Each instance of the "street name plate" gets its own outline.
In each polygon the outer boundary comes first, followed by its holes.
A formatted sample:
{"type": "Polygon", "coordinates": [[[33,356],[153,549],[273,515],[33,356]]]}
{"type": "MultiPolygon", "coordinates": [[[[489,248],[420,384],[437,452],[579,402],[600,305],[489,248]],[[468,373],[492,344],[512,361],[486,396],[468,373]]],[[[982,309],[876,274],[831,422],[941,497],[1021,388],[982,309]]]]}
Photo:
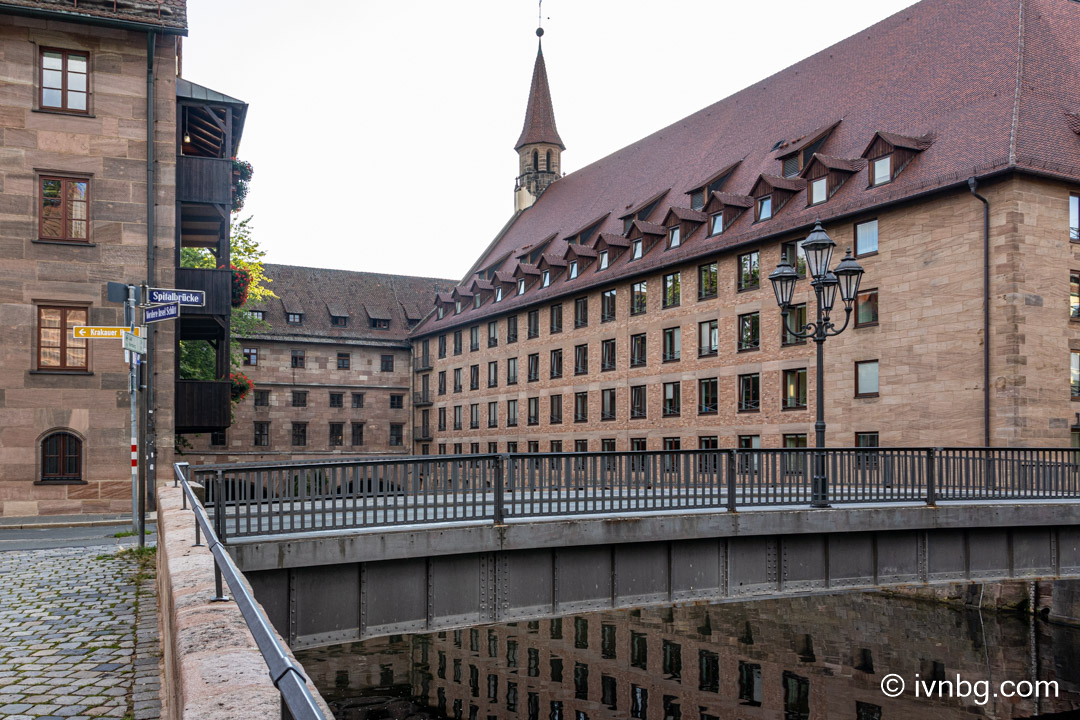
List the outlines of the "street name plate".
{"type": "Polygon", "coordinates": [[[179,318],[180,308],[179,303],[175,303],[148,308],[144,310],[144,320],[147,324],[157,322],[179,318]]]}
{"type": "Polygon", "coordinates": [[[155,288],[149,288],[147,292],[147,303],[151,305],[163,305],[177,303],[182,306],[201,307],[205,305],[206,291],[177,289],[155,288]]]}
{"type": "Polygon", "coordinates": [[[145,338],[131,332],[125,331],[123,334],[123,343],[124,349],[142,355],[146,355],[147,343],[145,338]]]}
{"type": "MultiPolygon", "coordinates": [[[[72,333],[74,338],[96,339],[122,339],[124,334],[128,329],[127,327],[87,326],[76,326],[72,328],[72,333]]],[[[139,336],[143,335],[141,327],[135,327],[135,334],[139,336]]]]}

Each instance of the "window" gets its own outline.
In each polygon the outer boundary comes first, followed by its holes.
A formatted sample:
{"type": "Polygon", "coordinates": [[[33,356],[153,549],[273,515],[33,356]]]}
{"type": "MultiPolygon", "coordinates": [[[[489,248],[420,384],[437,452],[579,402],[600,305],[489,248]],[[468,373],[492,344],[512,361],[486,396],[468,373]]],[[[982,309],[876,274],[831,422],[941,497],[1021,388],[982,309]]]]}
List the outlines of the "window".
{"type": "Polygon", "coordinates": [[[616,390],[613,388],[601,390],[602,407],[601,420],[603,421],[616,420],[616,390]]]}
{"type": "Polygon", "coordinates": [[[710,320],[699,323],[698,353],[699,357],[714,356],[718,354],[718,320],[710,320]]]}
{"type": "Polygon", "coordinates": [[[698,414],[716,414],[718,411],[718,378],[705,378],[699,380],[698,397],[699,403],[698,414]]]}
{"type": "Polygon", "coordinates": [[[528,356],[527,361],[527,380],[530,382],[534,382],[539,380],[540,371],[539,360],[539,353],[533,353],[528,356]]]}
{"type": "Polygon", "coordinates": [[[718,235],[722,233],[724,228],[723,211],[713,213],[710,217],[710,236],[718,235]]]}
{"type": "Polygon", "coordinates": [[[511,316],[506,319],[507,331],[507,336],[506,343],[512,343],[517,342],[518,336],[518,320],[517,316],[511,316]]]}
{"type": "Polygon", "coordinates": [[[807,405],[807,369],[783,370],[783,409],[805,409],[807,405]]]}
{"type": "Polygon", "coordinates": [[[855,435],[855,447],[869,447],[874,448],[879,447],[879,432],[857,432],[855,435]]]}
{"type": "Polygon", "coordinates": [[[877,360],[870,361],[855,362],[856,380],[855,397],[877,397],[879,393],[879,365],[877,360]]]}
{"type": "Polygon", "coordinates": [[[553,379],[562,377],[563,371],[562,367],[563,363],[563,354],[562,349],[553,349],[550,353],[550,377],[553,379]]]}
{"type": "Polygon", "coordinates": [[[631,246],[631,260],[635,260],[640,259],[643,255],[643,246],[642,239],[638,238],[640,239],[633,240],[631,246]]]}
{"type": "Polygon", "coordinates": [[[343,423],[329,423],[329,445],[332,447],[341,446],[344,444],[343,437],[343,423]]]}
{"type": "Polygon", "coordinates": [[[772,217],[772,201],[771,194],[757,199],[756,210],[756,220],[761,221],[766,220],[772,217]]]}
{"type": "Polygon", "coordinates": [[[539,338],[539,310],[534,310],[527,312],[527,339],[539,338]]]}
{"type": "Polygon", "coordinates": [[[264,447],[269,446],[269,422],[262,421],[260,422],[254,422],[254,434],[253,445],[259,447],[264,447]]]}
{"type": "Polygon", "coordinates": [[[305,368],[306,360],[304,350],[293,349],[291,352],[291,367],[297,369],[301,369],[305,368]]]}
{"type": "Polygon", "coordinates": [[[648,657],[647,636],[643,633],[639,633],[631,631],[630,636],[630,665],[647,671],[647,655],[648,657]]]}
{"type": "Polygon", "coordinates": [[[83,483],[82,472],[82,441],[75,435],[68,432],[54,432],[44,438],[41,445],[41,482],[74,483],[83,483]]]}
{"type": "Polygon", "coordinates": [[[303,318],[303,313],[287,313],[286,316],[287,324],[294,325],[298,325],[302,324],[303,318]]]}
{"type": "MultiPolygon", "coordinates": [[[[482,296],[478,293],[474,296],[473,305],[474,308],[479,308],[482,303],[482,296]]],[[[389,327],[387,324],[387,328],[389,327]]]]}
{"type": "Polygon", "coordinates": [[[470,429],[477,429],[480,427],[479,410],[479,403],[472,403],[470,406],[470,429]]]}
{"type": "Polygon", "coordinates": [[[549,420],[550,424],[562,424],[562,395],[552,395],[549,399],[549,420]]]}
{"type": "Polygon", "coordinates": [[[495,288],[495,302],[497,303],[502,301],[503,297],[503,286],[499,286],[495,288]]]}
{"type": "Polygon", "coordinates": [[[40,177],[41,194],[38,238],[45,240],[53,240],[79,242],[86,242],[90,239],[88,235],[89,179],[83,178],[40,177]]]}
{"type": "Polygon", "coordinates": [[[389,445],[392,447],[399,447],[403,445],[403,424],[389,424],[389,445]]]}
{"type": "Polygon", "coordinates": [[[460,299],[459,299],[455,301],[455,314],[460,314],[462,310],[462,303],[460,299]]]}
{"type": "Polygon", "coordinates": [[[87,340],[83,338],[74,338],[72,327],[88,325],[88,308],[38,306],[38,370],[62,371],[69,370],[84,371],[88,370],[88,357],[87,340]]]}
{"type": "Polygon", "coordinates": [[[759,253],[756,251],[738,256],[738,266],[737,289],[743,291],[757,289],[759,285],[760,272],[759,267],[759,253]]]}
{"type": "Polygon", "coordinates": [[[744,705],[761,706],[763,696],[762,683],[762,673],[760,665],[740,661],[738,667],[738,691],[740,703],[744,705]]]}
{"type": "Polygon", "coordinates": [[[84,52],[75,52],[60,50],[42,49],[40,57],[41,81],[40,108],[59,111],[84,114],[88,113],[88,100],[89,90],[88,83],[89,71],[88,54],[84,52]]]}
{"type": "Polygon", "coordinates": [[[394,355],[381,355],[381,372],[394,372],[394,355]]]}
{"type": "Polygon", "coordinates": [[[401,394],[391,394],[389,397],[389,407],[392,409],[403,409],[404,407],[403,401],[405,396],[401,394]]]}
{"type": "Polygon", "coordinates": [[[805,254],[801,247],[800,243],[796,241],[783,243],[781,247],[781,257],[782,261],[792,266],[800,277],[805,277],[806,273],[806,265],[805,254]]]}
{"type": "Polygon", "coordinates": [[[717,296],[717,264],[716,261],[699,266],[698,271],[698,299],[703,300],[709,298],[713,298],[717,296]]]}
{"type": "Polygon", "coordinates": [[[631,419],[639,419],[647,417],[647,386],[643,385],[639,386],[632,386],[630,389],[630,415],[631,419]]]}
{"type": "Polygon", "coordinates": [[[497,321],[489,321],[487,327],[487,336],[488,334],[487,344],[489,348],[498,346],[498,342],[497,321]]]}
{"type": "Polygon", "coordinates": [[[679,382],[663,383],[663,416],[668,417],[679,416],[681,412],[681,385],[679,382]]]}
{"type": "Polygon", "coordinates": [[[855,225],[855,256],[859,257],[878,253],[878,220],[874,219],[866,222],[860,223],[855,225]]]}
{"type": "Polygon", "coordinates": [[[665,308],[679,306],[681,298],[681,272],[663,275],[663,285],[662,306],[665,308]]]}
{"type": "Polygon", "coordinates": [[[862,290],[857,294],[855,313],[855,326],[860,327],[878,325],[878,289],[868,289],[862,290]]]}
{"type": "Polygon", "coordinates": [[[616,340],[614,338],[601,341],[601,371],[608,371],[615,370],[616,366],[616,340]]]}
{"type": "Polygon", "coordinates": [[[248,366],[257,366],[257,348],[251,347],[245,347],[243,350],[243,365],[248,366]]]}
{"type": "Polygon", "coordinates": [[[517,358],[507,358],[507,384],[510,385],[517,384],[517,358]]]}
{"type": "Polygon", "coordinates": [[[738,351],[759,350],[760,342],[760,313],[755,312],[738,316],[738,351]]]}
{"type": "Polygon", "coordinates": [[[438,357],[441,359],[446,357],[447,353],[447,349],[446,336],[441,334],[438,338],[438,357]]]}
{"type": "Polygon", "coordinates": [[[782,329],[782,345],[784,346],[805,344],[807,339],[798,337],[793,331],[802,332],[807,322],[806,314],[807,310],[806,303],[791,306],[790,311],[785,321],[785,325],[782,329]]]}
{"type": "Polygon", "coordinates": [[[337,392],[330,392],[329,395],[329,408],[343,408],[343,393],[337,392]]]}
{"type": "Polygon", "coordinates": [[[471,326],[469,330],[470,336],[470,352],[474,352],[478,351],[480,346],[479,337],[479,326],[471,326]]]}
{"type": "MultiPolygon", "coordinates": [[[[530,426],[534,426],[539,425],[539,397],[531,397],[527,399],[527,424],[530,426]]],[[[537,450],[532,452],[537,452],[537,450]]]]}
{"type": "Polygon", "coordinates": [[[550,270],[545,269],[542,273],[542,287],[550,287],[550,270]]]}
{"type": "Polygon", "coordinates": [[[611,289],[603,292],[601,296],[601,323],[608,322],[615,320],[616,314],[616,289],[611,289]]]}
{"type": "Polygon", "coordinates": [[[446,395],[446,371],[439,371],[437,378],[437,388],[438,395],[446,395]]]}
{"type": "Polygon", "coordinates": [[[825,202],[828,197],[828,178],[826,176],[815,179],[810,182],[808,197],[808,205],[814,205],[825,202]]]}
{"type": "Polygon", "coordinates": [[[555,305],[552,305],[549,309],[549,332],[552,334],[560,333],[562,330],[562,304],[555,305]]]}
{"type": "MultiPolygon", "coordinates": [[[[446,427],[446,407],[438,407],[438,416],[437,426],[439,431],[445,431],[446,427]]],[[[441,449],[439,454],[446,454],[441,449]]]]}
{"type": "Polygon", "coordinates": [[[269,390],[261,389],[256,389],[254,392],[254,406],[259,407],[264,407],[269,406],[270,392],[269,390]]]}
{"type": "Polygon", "coordinates": [[[738,378],[738,412],[757,412],[760,408],[760,377],[758,373],[741,375],[738,378]]]}
{"type": "Polygon", "coordinates": [[[459,394],[462,390],[463,384],[462,376],[462,372],[463,372],[461,368],[455,368],[453,372],[454,372],[454,392],[459,394]]]}
{"type": "Polygon", "coordinates": [[[681,360],[681,327],[674,327],[663,329],[663,362],[673,362],[681,360]]]}
{"type": "Polygon", "coordinates": [[[675,226],[668,229],[668,245],[669,249],[680,247],[681,241],[681,232],[679,226],[675,226]]]}
{"type": "Polygon", "coordinates": [[[461,430],[463,425],[463,406],[457,404],[453,409],[453,430],[461,430]]]}
{"type": "Polygon", "coordinates": [[[579,423],[583,423],[588,421],[588,392],[575,392],[574,417],[574,422],[579,423]]]}
{"type": "Polygon", "coordinates": [[[249,317],[255,320],[261,321],[265,319],[265,312],[261,310],[252,310],[250,311],[246,311],[248,316],[249,317]]]}
{"type": "Polygon", "coordinates": [[[644,314],[647,309],[647,281],[640,281],[632,285],[631,304],[630,315],[636,315],[644,314]]]}
{"type": "Polygon", "coordinates": [[[1069,233],[1070,241],[1075,242],[1080,242],[1080,196],[1075,195],[1071,195],[1069,201],[1069,233]]]}
{"type": "Polygon", "coordinates": [[[562,444],[562,440],[550,440],[550,452],[555,453],[560,453],[563,451],[562,444]]]}
{"type": "Polygon", "coordinates": [[[462,330],[455,330],[453,338],[453,354],[457,356],[462,354],[462,349],[463,345],[462,340],[462,330]]]}
{"type": "MultiPolygon", "coordinates": [[[[390,330],[390,321],[385,318],[371,318],[371,330],[390,330]]],[[[338,315],[330,315],[330,324],[336,327],[346,327],[349,323],[349,318],[338,315]]]]}
{"type": "Polygon", "coordinates": [[[568,267],[568,279],[573,279],[578,277],[579,272],[578,267],[579,269],[578,260],[570,260],[568,267]]]}
{"type": "Polygon", "coordinates": [[[470,390],[478,390],[480,385],[479,372],[479,364],[470,365],[470,390]]]}
{"type": "MultiPolygon", "coordinates": [[[[351,404],[352,408],[357,409],[364,407],[364,393],[352,393],[351,404]]],[[[443,388],[445,388],[445,373],[440,373],[443,378],[443,388]]]]}
{"type": "Polygon", "coordinates": [[[642,367],[646,365],[647,361],[647,335],[644,333],[632,335],[630,338],[630,367],[642,367]]]}
{"type": "Polygon", "coordinates": [[[588,374],[588,344],[583,344],[581,345],[575,346],[575,375],[588,374]]]}
{"type": "Polygon", "coordinates": [[[291,397],[292,401],[292,407],[307,407],[307,391],[292,391],[291,397]]]}
{"type": "Polygon", "coordinates": [[[1080,273],[1074,271],[1070,273],[1070,311],[1069,315],[1072,320],[1080,319],[1080,273]]]}
{"type": "Polygon", "coordinates": [[[498,403],[495,401],[488,402],[487,419],[487,424],[488,428],[498,428],[498,403]]]}
{"type": "MultiPolygon", "coordinates": [[[[539,453],[539,441],[527,441],[527,448],[526,452],[531,453],[539,453]]],[[[532,653],[538,652],[534,649],[530,649],[529,651],[531,659],[532,653]]],[[[536,697],[534,693],[530,693],[530,697],[536,697]]]]}
{"type": "Polygon", "coordinates": [[[575,328],[583,328],[588,326],[588,297],[576,298],[574,304],[574,324],[575,328]]]}
{"type": "Polygon", "coordinates": [[[892,168],[891,155],[885,155],[885,156],[875,159],[870,162],[870,182],[871,186],[875,186],[888,183],[892,180],[892,168]]]}
{"type": "Polygon", "coordinates": [[[293,446],[303,446],[307,445],[307,422],[293,422],[291,428],[291,437],[293,446]]]}
{"type": "Polygon", "coordinates": [[[715,450],[719,448],[718,440],[718,436],[699,436],[699,449],[706,450],[715,450]]]}
{"type": "Polygon", "coordinates": [[[855,720],[881,720],[882,716],[882,707],[873,704],[856,701],[856,716],[855,720]]]}
{"type": "Polygon", "coordinates": [[[351,425],[351,446],[362,446],[364,443],[364,423],[360,422],[353,422],[351,425]]]}
{"type": "Polygon", "coordinates": [[[518,412],[517,414],[518,402],[515,398],[507,401],[507,427],[516,427],[518,424],[518,412]]]}
{"type": "Polygon", "coordinates": [[[526,286],[526,282],[524,278],[518,280],[517,293],[519,296],[525,293],[526,286]]]}
{"type": "Polygon", "coordinates": [[[792,720],[807,720],[810,716],[809,679],[785,671],[782,676],[783,682],[784,706],[784,718],[792,720]]]}
{"type": "Polygon", "coordinates": [[[609,265],[609,251],[605,249],[598,252],[598,269],[601,270],[606,269],[609,265]]]}

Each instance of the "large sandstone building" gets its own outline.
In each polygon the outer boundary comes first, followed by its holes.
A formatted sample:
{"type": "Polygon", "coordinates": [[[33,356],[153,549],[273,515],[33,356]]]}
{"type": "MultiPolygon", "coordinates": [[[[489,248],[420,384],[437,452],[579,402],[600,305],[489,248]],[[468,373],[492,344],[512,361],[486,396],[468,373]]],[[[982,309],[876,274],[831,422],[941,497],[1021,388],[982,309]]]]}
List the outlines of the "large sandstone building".
{"type": "MultiPolygon", "coordinates": [[[[767,275],[783,259],[805,272],[798,245],[819,219],[842,253],[848,247],[866,270],[848,331],[826,343],[824,372],[830,446],[1064,446],[1080,437],[1076,400],[1080,399],[1080,95],[1075,38],[1080,30],[1080,4],[1061,0],[992,0],[974,5],[947,0],[926,0],[576,172],[559,177],[563,141],[556,129],[543,55],[538,52],[519,152],[514,218],[484,250],[455,289],[437,294],[434,310],[413,332],[418,384],[434,389],[434,451],[447,453],[805,446],[813,429],[816,388],[814,346],[785,333],[767,275]]],[[[814,305],[807,279],[798,282],[794,320],[814,305]]]]}

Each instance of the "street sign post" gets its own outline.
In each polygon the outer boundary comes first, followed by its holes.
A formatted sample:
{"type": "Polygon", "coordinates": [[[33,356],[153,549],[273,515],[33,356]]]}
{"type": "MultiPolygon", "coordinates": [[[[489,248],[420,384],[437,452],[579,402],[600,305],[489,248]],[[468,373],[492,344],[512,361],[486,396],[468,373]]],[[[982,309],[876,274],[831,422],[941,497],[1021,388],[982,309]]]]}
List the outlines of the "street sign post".
{"type": "MultiPolygon", "coordinates": [[[[123,339],[124,333],[129,331],[128,326],[76,326],[72,328],[73,337],[87,339],[123,339]]],[[[140,337],[145,337],[145,329],[137,325],[133,330],[134,334],[140,337]]]]}
{"type": "Polygon", "coordinates": [[[197,290],[157,288],[146,288],[146,305],[163,305],[177,303],[182,306],[203,307],[205,303],[206,295],[205,291],[197,290]]]}
{"type": "Polygon", "coordinates": [[[148,324],[178,318],[180,314],[180,304],[174,301],[173,303],[146,308],[144,311],[144,322],[148,324]]]}

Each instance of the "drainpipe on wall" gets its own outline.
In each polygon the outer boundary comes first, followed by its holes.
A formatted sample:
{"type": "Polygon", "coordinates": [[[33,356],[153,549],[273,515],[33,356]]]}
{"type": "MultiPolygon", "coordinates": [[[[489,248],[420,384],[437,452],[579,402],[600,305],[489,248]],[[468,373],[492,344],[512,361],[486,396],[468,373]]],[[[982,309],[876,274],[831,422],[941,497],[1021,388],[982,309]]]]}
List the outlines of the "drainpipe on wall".
{"type": "Polygon", "coordinates": [[[990,243],[989,239],[990,221],[990,210],[988,200],[976,192],[978,184],[975,177],[970,177],[968,181],[968,186],[972,195],[983,203],[983,332],[984,336],[983,351],[984,414],[984,447],[991,447],[990,416],[990,267],[990,243]]]}
{"type": "MultiPolygon", "coordinates": [[[[156,286],[155,259],[155,239],[154,132],[155,116],[154,112],[155,84],[154,64],[156,53],[156,33],[150,30],[147,34],[147,66],[146,149],[147,267],[147,286],[156,286]]],[[[142,465],[145,469],[141,503],[144,507],[147,500],[153,505],[155,496],[154,487],[156,476],[155,388],[153,355],[155,348],[155,327],[151,323],[148,327],[144,374],[146,387],[144,408],[145,428],[144,442],[145,456],[142,465]]],[[[140,541],[144,534],[140,528],[140,541]]]]}

